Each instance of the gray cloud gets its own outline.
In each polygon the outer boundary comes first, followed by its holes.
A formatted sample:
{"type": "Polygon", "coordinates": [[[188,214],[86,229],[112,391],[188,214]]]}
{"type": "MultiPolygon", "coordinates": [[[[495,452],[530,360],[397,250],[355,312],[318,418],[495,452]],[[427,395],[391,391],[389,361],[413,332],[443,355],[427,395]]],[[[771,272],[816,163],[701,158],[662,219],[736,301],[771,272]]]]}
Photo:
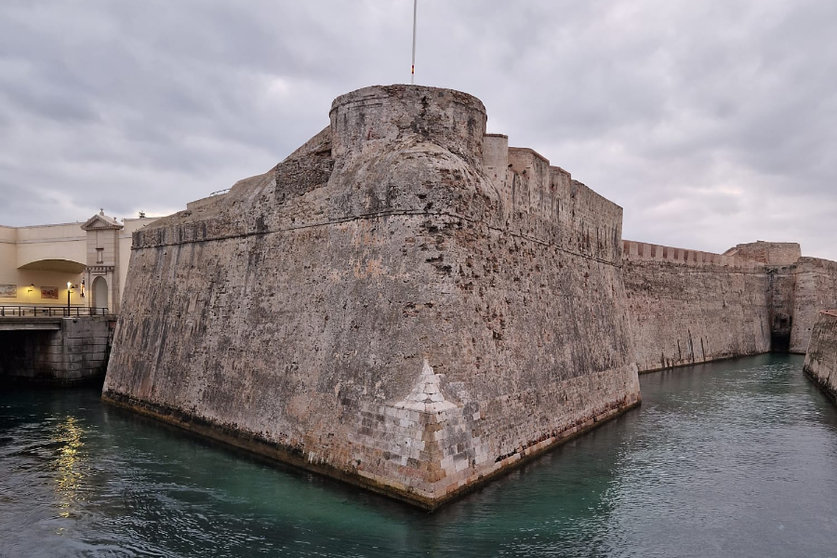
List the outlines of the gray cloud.
{"type": "MultiPolygon", "coordinates": [[[[513,4],[496,0],[419,0],[417,83],[464,90],[481,98],[489,111],[489,130],[509,134],[511,144],[531,147],[625,209],[624,237],[714,251],[755,239],[800,241],[805,253],[837,259],[830,224],[834,215],[837,147],[835,82],[837,55],[831,45],[837,4],[812,0],[712,0],[688,4],[656,0],[533,0],[513,4]]],[[[111,1],[11,0],[0,5],[0,146],[0,224],[19,225],[85,219],[100,207],[117,216],[132,216],[139,210],[166,213],[273,165],[326,125],[331,100],[344,92],[370,84],[408,82],[412,4],[409,0],[251,0],[111,1]]]]}

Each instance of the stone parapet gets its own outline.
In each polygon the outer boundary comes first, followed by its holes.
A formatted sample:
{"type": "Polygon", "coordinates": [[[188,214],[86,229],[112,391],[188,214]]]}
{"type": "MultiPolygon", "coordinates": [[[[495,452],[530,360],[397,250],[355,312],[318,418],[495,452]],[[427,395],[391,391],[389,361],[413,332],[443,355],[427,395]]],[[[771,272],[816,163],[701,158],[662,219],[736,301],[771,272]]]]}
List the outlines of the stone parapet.
{"type": "Polygon", "coordinates": [[[764,271],[764,266],[759,262],[732,255],[727,255],[641,242],[626,240],[622,240],[624,259],[631,261],[643,261],[664,262],[695,267],[722,267],[745,271],[764,271]]]}

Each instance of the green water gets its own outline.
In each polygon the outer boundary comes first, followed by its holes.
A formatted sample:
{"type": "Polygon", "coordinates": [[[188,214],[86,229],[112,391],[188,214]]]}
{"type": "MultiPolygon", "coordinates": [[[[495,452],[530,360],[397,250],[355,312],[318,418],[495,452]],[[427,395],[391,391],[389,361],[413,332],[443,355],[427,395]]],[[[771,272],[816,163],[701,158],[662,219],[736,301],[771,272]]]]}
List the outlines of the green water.
{"type": "Polygon", "coordinates": [[[267,464],[103,404],[95,390],[7,391],[0,393],[0,556],[704,556],[835,556],[837,544],[837,410],[801,373],[802,358],[766,356],[642,375],[643,405],[432,515],[302,472],[267,464]]]}

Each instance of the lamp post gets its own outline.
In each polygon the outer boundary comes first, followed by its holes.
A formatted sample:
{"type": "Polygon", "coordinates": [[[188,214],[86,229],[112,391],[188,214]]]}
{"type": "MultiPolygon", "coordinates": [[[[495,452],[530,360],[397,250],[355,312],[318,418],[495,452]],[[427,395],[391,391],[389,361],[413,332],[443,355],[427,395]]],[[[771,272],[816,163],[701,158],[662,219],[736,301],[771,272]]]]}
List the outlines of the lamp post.
{"type": "Polygon", "coordinates": [[[71,289],[72,285],[71,282],[67,282],[67,292],[68,290],[67,299],[67,315],[69,318],[70,314],[70,303],[71,289]]]}

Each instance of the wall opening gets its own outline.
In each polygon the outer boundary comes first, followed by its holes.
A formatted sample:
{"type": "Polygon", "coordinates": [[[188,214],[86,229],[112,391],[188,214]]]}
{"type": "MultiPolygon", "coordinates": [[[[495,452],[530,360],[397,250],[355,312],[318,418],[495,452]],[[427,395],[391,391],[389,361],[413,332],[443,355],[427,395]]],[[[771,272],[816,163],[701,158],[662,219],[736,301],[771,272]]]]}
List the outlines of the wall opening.
{"type": "Polygon", "coordinates": [[[96,308],[104,308],[108,307],[108,287],[106,279],[102,276],[94,278],[92,287],[93,295],[92,306],[96,308]]]}
{"type": "Polygon", "coordinates": [[[774,316],[773,325],[771,332],[771,352],[785,353],[789,352],[792,321],[792,317],[781,314],[774,316]]]}
{"type": "Polygon", "coordinates": [[[40,378],[48,378],[49,370],[44,367],[43,358],[48,352],[53,332],[37,331],[1,331],[0,336],[0,386],[18,383],[36,382],[40,378]]]}

